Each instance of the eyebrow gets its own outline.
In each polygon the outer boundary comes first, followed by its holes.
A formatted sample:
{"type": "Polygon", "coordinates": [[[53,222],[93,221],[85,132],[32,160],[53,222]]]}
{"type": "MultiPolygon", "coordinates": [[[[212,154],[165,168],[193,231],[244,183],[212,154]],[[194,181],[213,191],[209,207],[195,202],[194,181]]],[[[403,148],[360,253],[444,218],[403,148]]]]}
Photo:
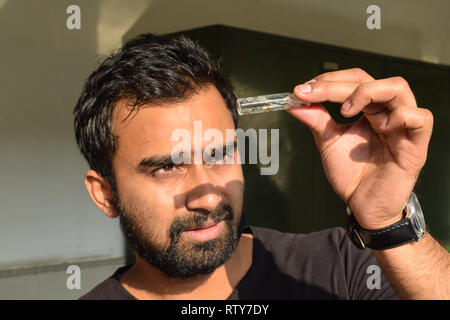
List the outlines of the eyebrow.
{"type": "Polygon", "coordinates": [[[216,149],[220,149],[221,146],[222,146],[222,155],[226,155],[228,150],[230,149],[234,151],[233,152],[237,149],[237,140],[233,140],[224,145],[218,145],[214,146],[210,150],[216,149]]]}
{"type": "MultiPolygon", "coordinates": [[[[171,155],[161,155],[159,156],[153,156],[147,157],[141,160],[137,167],[137,171],[142,171],[149,168],[160,167],[167,165],[174,165],[174,163],[171,155]]],[[[233,141],[227,143],[227,144],[223,145],[223,154],[225,155],[228,149],[231,148],[234,150],[237,148],[237,140],[233,140],[233,141]]],[[[219,146],[216,147],[220,148],[219,146]]]]}
{"type": "Polygon", "coordinates": [[[164,155],[160,156],[153,156],[147,157],[141,160],[137,167],[137,170],[140,171],[144,170],[148,168],[158,167],[162,167],[162,166],[174,164],[171,155],[164,155]]]}
{"type": "MultiPolygon", "coordinates": [[[[237,148],[237,140],[234,140],[227,143],[228,144],[223,145],[223,150],[225,154],[227,148],[233,149],[237,148]]],[[[218,148],[220,148],[220,145],[215,146],[218,148]]]]}

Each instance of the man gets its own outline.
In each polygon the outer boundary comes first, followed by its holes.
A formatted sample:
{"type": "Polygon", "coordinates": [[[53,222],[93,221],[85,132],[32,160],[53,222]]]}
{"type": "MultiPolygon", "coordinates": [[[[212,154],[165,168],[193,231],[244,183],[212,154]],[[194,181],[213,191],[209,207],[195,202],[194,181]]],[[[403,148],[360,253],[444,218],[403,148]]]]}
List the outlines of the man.
{"type": "MultiPolygon", "coordinates": [[[[333,188],[348,206],[349,220],[348,237],[342,227],[303,235],[288,234],[268,229],[246,226],[243,218],[244,204],[244,180],[237,152],[222,154],[228,161],[174,162],[173,151],[177,143],[171,139],[174,130],[183,129],[194,135],[194,121],[201,121],[203,130],[213,129],[221,132],[224,143],[219,148],[231,146],[236,152],[236,141],[225,133],[237,127],[236,99],[231,86],[202,48],[184,37],[171,41],[148,33],[130,41],[117,53],[106,59],[87,81],[74,112],[77,142],[91,169],[85,174],[85,184],[94,203],[109,218],[119,217],[122,230],[136,253],[136,263],[121,268],[81,299],[343,299],[450,298],[450,256],[429,233],[411,234],[412,220],[420,209],[409,199],[418,175],[425,161],[434,118],[428,110],[419,108],[407,83],[399,77],[376,80],[362,70],[356,69],[325,73],[295,88],[294,93],[311,106],[289,109],[290,113],[310,128],[321,155],[326,174],[333,188]],[[363,111],[365,115],[353,124],[337,125],[321,105],[324,100],[343,103],[341,113],[349,118],[363,111]],[[373,248],[360,250],[356,246],[373,248]]],[[[192,142],[190,153],[206,152],[208,141],[192,142]]]]}

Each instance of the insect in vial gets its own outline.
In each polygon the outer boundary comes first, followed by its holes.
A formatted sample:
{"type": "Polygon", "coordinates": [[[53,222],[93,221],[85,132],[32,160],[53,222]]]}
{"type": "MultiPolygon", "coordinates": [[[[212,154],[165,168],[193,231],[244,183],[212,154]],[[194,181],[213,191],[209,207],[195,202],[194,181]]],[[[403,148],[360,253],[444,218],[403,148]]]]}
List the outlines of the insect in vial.
{"type": "Polygon", "coordinates": [[[293,93],[280,93],[264,95],[242,98],[238,99],[238,111],[239,115],[245,115],[261,113],[265,112],[274,111],[285,110],[292,107],[296,107],[302,105],[309,106],[310,104],[302,101],[297,98],[293,93]]]}

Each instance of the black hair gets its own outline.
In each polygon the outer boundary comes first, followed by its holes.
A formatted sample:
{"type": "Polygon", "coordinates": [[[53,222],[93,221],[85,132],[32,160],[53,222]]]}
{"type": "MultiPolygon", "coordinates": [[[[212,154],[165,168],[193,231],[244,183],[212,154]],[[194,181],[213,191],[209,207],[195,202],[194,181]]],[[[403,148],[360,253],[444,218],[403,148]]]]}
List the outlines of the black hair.
{"type": "Polygon", "coordinates": [[[183,36],[172,39],[147,33],[140,35],[129,41],[117,52],[106,58],[100,65],[89,77],[83,88],[81,95],[74,109],[74,120],[76,141],[83,155],[86,159],[90,167],[101,175],[115,188],[115,180],[112,165],[117,145],[118,137],[114,136],[111,129],[111,118],[116,104],[121,100],[131,101],[132,109],[129,114],[135,109],[150,103],[169,102],[176,102],[185,100],[194,94],[206,84],[213,84],[221,94],[232,116],[236,129],[238,125],[237,100],[231,84],[220,70],[219,64],[211,59],[206,51],[197,43],[183,36]]]}

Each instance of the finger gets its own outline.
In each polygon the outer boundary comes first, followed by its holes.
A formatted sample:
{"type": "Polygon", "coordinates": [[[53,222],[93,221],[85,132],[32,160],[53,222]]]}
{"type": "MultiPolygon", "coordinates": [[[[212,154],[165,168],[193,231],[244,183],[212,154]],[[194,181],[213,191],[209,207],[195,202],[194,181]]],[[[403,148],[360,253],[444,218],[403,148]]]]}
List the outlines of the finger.
{"type": "Polygon", "coordinates": [[[387,125],[389,117],[390,111],[384,107],[383,107],[381,111],[370,113],[365,113],[365,117],[369,122],[371,126],[374,130],[377,133],[381,136],[382,136],[386,135],[388,131],[387,129],[387,125]]]}
{"type": "Polygon", "coordinates": [[[428,143],[432,133],[433,123],[433,116],[430,110],[423,108],[418,108],[414,106],[401,106],[392,111],[385,110],[385,111],[375,114],[366,115],[366,117],[375,131],[379,132],[388,136],[392,134],[396,134],[400,131],[406,131],[409,140],[417,144],[428,143]]]}
{"type": "Polygon", "coordinates": [[[360,84],[342,105],[341,112],[345,117],[351,117],[357,114],[361,111],[365,112],[364,108],[373,103],[385,105],[388,109],[393,110],[402,105],[417,106],[414,96],[406,80],[400,77],[391,78],[376,80],[360,84]]]}
{"type": "Polygon", "coordinates": [[[351,68],[353,69],[348,69],[335,71],[331,72],[327,72],[319,75],[312,79],[318,81],[337,81],[352,82],[356,82],[360,83],[375,80],[368,73],[363,70],[359,68],[351,68]]]}
{"type": "Polygon", "coordinates": [[[351,95],[358,86],[360,84],[356,82],[332,81],[315,81],[296,86],[294,89],[294,94],[301,100],[306,102],[315,103],[320,103],[326,101],[342,103],[351,95]]]}
{"type": "Polygon", "coordinates": [[[287,110],[290,114],[302,122],[310,128],[312,132],[317,145],[319,147],[330,140],[331,140],[340,132],[341,126],[336,123],[332,118],[328,112],[322,105],[318,104],[312,104],[307,107],[302,106],[288,109],[287,110]]]}
{"type": "Polygon", "coordinates": [[[407,133],[410,140],[417,144],[428,143],[432,133],[433,123],[434,121],[433,116],[430,110],[424,108],[410,107],[399,107],[390,113],[386,126],[386,131],[391,132],[401,128],[408,129],[407,133]]]}

